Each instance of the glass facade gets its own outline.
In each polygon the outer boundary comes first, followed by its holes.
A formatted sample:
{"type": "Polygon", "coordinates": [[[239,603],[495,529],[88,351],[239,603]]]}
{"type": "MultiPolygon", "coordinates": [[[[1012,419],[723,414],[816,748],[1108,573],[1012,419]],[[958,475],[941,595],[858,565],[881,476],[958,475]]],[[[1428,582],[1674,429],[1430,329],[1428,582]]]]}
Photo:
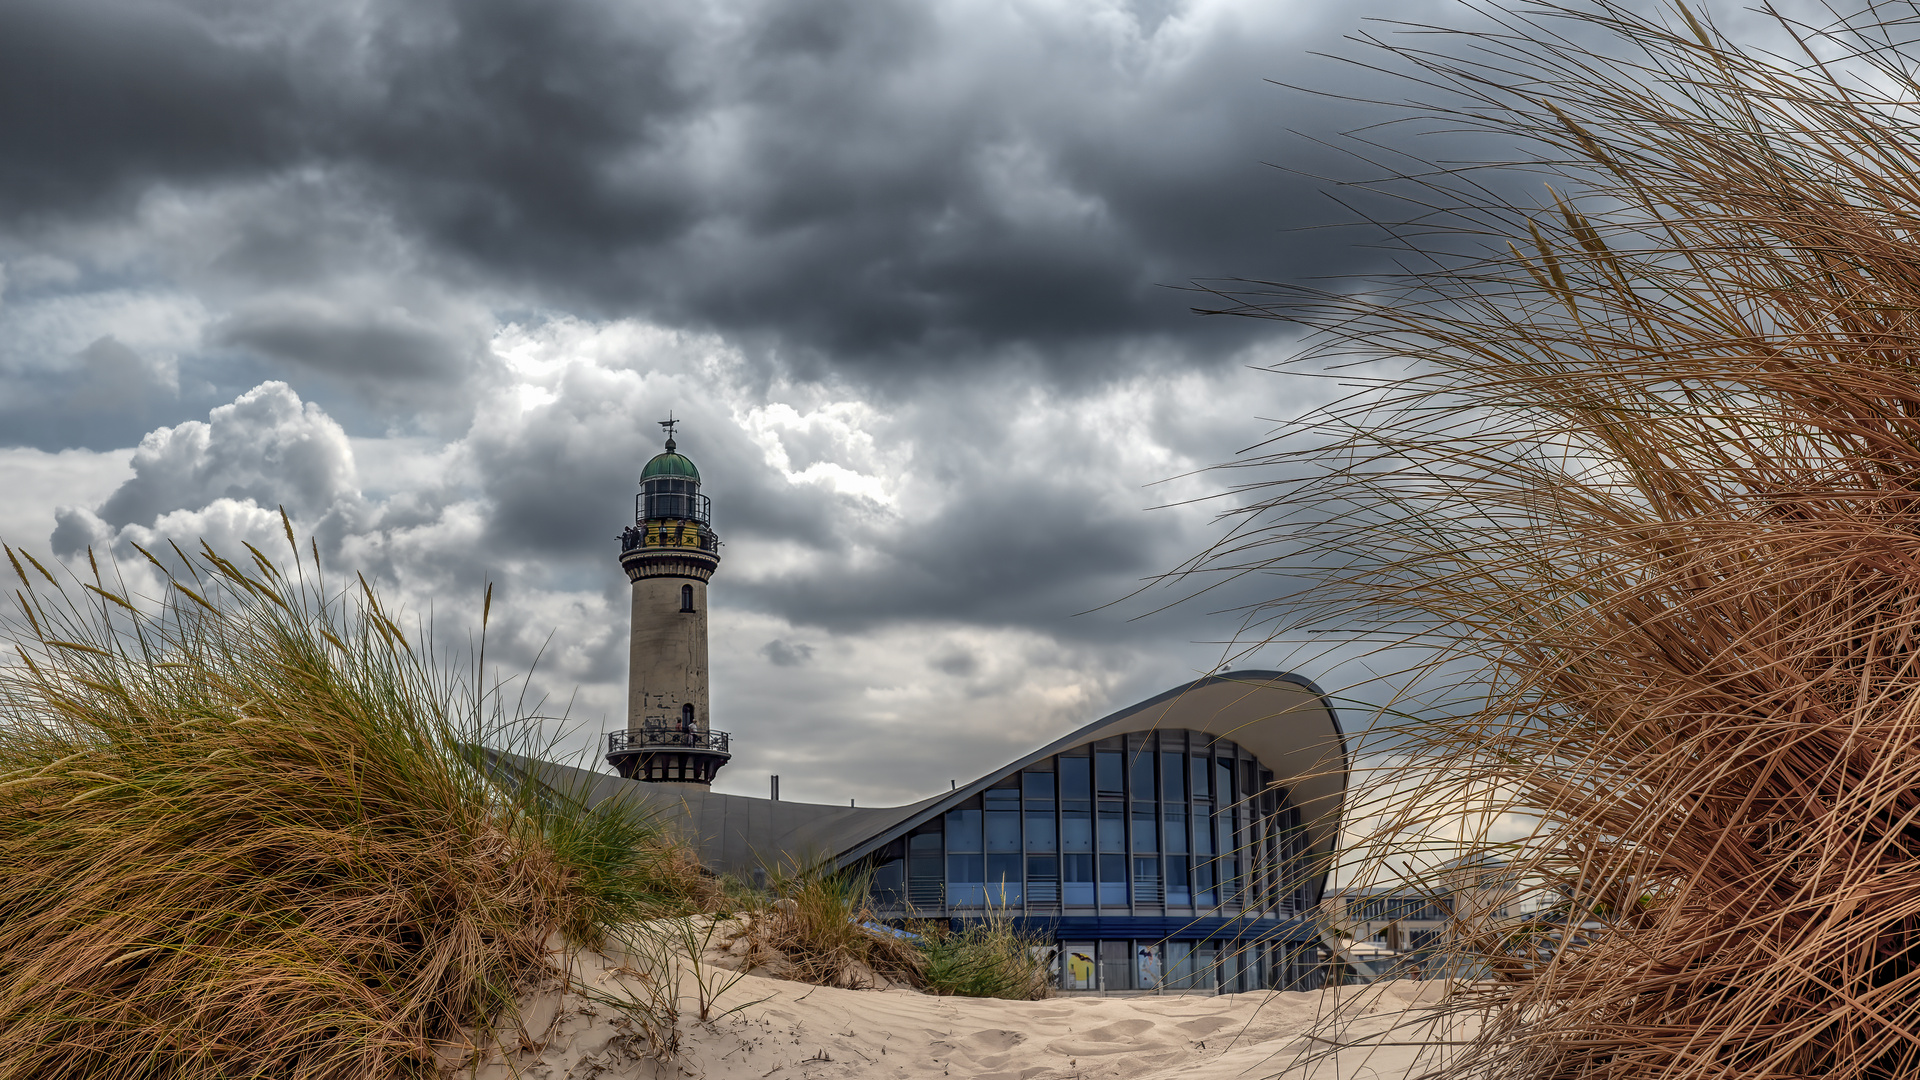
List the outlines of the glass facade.
{"type": "Polygon", "coordinates": [[[1271,987],[1302,989],[1318,987],[1325,961],[1317,946],[1300,942],[1270,942],[1251,944],[1230,941],[1111,939],[1060,942],[1054,969],[1059,988],[1066,991],[1242,992],[1271,987]]]}
{"type": "MultiPolygon", "coordinates": [[[[1161,731],[1108,739],[1038,762],[910,832],[875,861],[874,901],[884,915],[965,918],[994,910],[1027,918],[1180,918],[1287,919],[1307,909],[1312,875],[1300,815],[1266,768],[1233,742],[1189,731],[1161,731]]],[[[1211,986],[1251,989],[1285,966],[1268,955],[1271,943],[1255,951],[1230,942],[1116,939],[1062,944],[1059,972],[1063,987],[1148,989],[1211,986]]]]}
{"type": "Polygon", "coordinates": [[[1433,897],[1397,891],[1380,890],[1360,903],[1349,906],[1349,919],[1366,922],[1412,921],[1445,921],[1451,916],[1435,902],[1433,897]]]}
{"type": "Polygon", "coordinates": [[[1232,742],[1178,730],[1113,739],[1038,763],[911,833],[905,852],[906,872],[879,864],[876,901],[882,906],[933,914],[994,907],[1045,913],[1074,909],[1114,913],[1199,916],[1216,910],[1287,917],[1305,908],[1306,841],[1297,810],[1272,783],[1272,774],[1232,742]]]}

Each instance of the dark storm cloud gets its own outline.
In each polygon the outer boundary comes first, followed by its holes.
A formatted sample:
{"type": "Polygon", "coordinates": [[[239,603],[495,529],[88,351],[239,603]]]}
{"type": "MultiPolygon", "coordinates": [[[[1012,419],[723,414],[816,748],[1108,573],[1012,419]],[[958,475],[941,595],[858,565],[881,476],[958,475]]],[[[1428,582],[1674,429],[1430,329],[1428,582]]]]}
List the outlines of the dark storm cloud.
{"type": "Polygon", "coordinates": [[[209,336],[215,344],[248,348],[268,356],[338,374],[375,375],[398,382],[438,378],[447,381],[461,376],[469,358],[461,353],[440,329],[393,310],[340,309],[308,300],[286,300],[252,305],[210,328],[209,336]]]}
{"type": "Polygon", "coordinates": [[[979,669],[979,658],[970,651],[959,649],[946,652],[928,659],[927,666],[931,669],[954,677],[966,677],[974,675],[979,669]]]}
{"type": "MultiPolygon", "coordinates": [[[[535,665],[557,711],[579,686],[591,719],[624,717],[628,602],[615,541],[669,408],[705,478],[727,559],[712,585],[714,703],[742,733],[738,770],[817,774],[911,798],[930,770],[978,773],[1110,708],[1151,695],[1216,664],[1248,607],[1301,586],[1298,579],[1248,574],[1170,612],[1135,620],[1207,581],[1196,578],[1119,602],[1221,536],[1210,504],[1147,512],[1247,478],[1219,473],[1148,488],[1249,447],[1342,385],[1247,372],[1287,351],[1276,324],[1190,316],[1191,295],[1161,287],[1232,274],[1293,281],[1363,270],[1388,257],[1347,233],[1287,230],[1348,217],[1306,173],[1372,173],[1286,130],[1320,136],[1381,114],[1274,88],[1265,78],[1375,94],[1357,69],[1309,59],[1377,15],[1458,22],[1453,0],[1371,0],[1361,7],[1265,0],[667,0],[0,0],[0,446],[138,448],[120,486],[34,495],[63,557],[92,546],[141,571],[134,545],[282,549],[282,504],[331,568],[364,573],[397,603],[460,636],[495,585],[487,655],[510,671],[535,665]],[[852,744],[872,767],[854,779],[824,757],[852,744]]],[[[1331,633],[1301,669],[1331,688],[1381,659],[1331,633]]],[[[1427,156],[1470,157],[1442,138],[1427,156]]],[[[22,451],[47,476],[61,462],[22,451]]]]}
{"type": "Polygon", "coordinates": [[[136,442],[177,403],[178,393],[147,358],[108,333],[64,358],[62,362],[26,371],[9,371],[0,363],[0,444],[46,445],[50,450],[72,445],[123,446],[136,442]]]}
{"type": "MultiPolygon", "coordinates": [[[[1139,512],[1104,506],[1095,492],[1034,478],[988,475],[960,484],[948,511],[906,524],[903,535],[888,535],[883,558],[855,573],[790,574],[733,587],[746,603],[778,612],[795,623],[842,631],[866,630],[902,619],[937,615],[983,625],[1033,625],[1070,636],[1113,633],[1110,623],[1073,620],[1079,610],[1126,595],[1134,579],[1166,568],[1168,553],[1154,539],[1151,526],[1139,512]]],[[[865,538],[857,529],[846,529],[836,545],[845,548],[865,538]]]]}
{"type": "Polygon", "coordinates": [[[813,659],[814,647],[805,643],[792,643],[782,640],[776,639],[766,643],[759,651],[772,664],[777,667],[802,667],[813,659]]]}
{"type": "Polygon", "coordinates": [[[299,110],[286,62],[288,41],[276,30],[263,37],[236,33],[231,20],[186,4],[151,4],[128,0],[15,0],[0,10],[0,212],[28,218],[44,213],[86,213],[105,200],[136,194],[156,182],[191,183],[278,167],[299,147],[293,122],[299,110]]]}
{"type": "MultiPolygon", "coordinates": [[[[519,297],[595,315],[631,314],[716,328],[771,350],[804,371],[946,373],[953,362],[1012,356],[1055,373],[1106,372],[1146,355],[1204,364],[1265,329],[1249,322],[1193,319],[1187,296],[1159,287],[1226,273],[1292,277],[1356,267],[1348,241],[1283,233],[1341,213],[1309,197],[1318,184],[1260,164],[1303,165],[1311,144],[1281,135],[1300,102],[1260,80],[1295,76],[1308,50],[1354,28],[1347,15],[1315,5],[1271,10],[1026,6],[981,9],[964,4],[733,1],[715,6],[519,0],[246,6],[68,0],[11,4],[0,10],[0,206],[18,229],[46,219],[85,220],[113,196],[254,182],[279,185],[279,198],[232,207],[234,242],[210,263],[233,280],[326,274],[334,259],[302,259],[298,249],[339,243],[329,228],[290,233],[273,225],[330,199],[418,246],[421,271],[451,281],[486,281],[519,297]]],[[[458,369],[432,330],[359,319],[271,318],[256,310],[231,315],[214,340],[293,362],[402,381],[458,369]]],[[[1324,101],[1309,128],[1337,122],[1324,101]]]]}
{"type": "Polygon", "coordinates": [[[1236,323],[1197,324],[1182,297],[1157,287],[1209,274],[1338,269],[1326,251],[1287,250],[1280,231],[1299,217],[1305,185],[1259,165],[1271,153],[1283,96],[1259,81],[1271,58],[1220,29],[1164,72],[1152,73],[1131,27],[1110,41],[1080,25],[996,25],[907,4],[805,4],[751,10],[738,28],[614,18],[597,5],[545,6],[542,33],[524,33],[515,5],[465,7],[449,16],[462,51],[420,50],[391,65],[432,75],[395,78],[388,94],[405,105],[374,120],[351,151],[432,242],[572,302],[762,334],[791,353],[919,366],[1010,349],[1036,351],[1054,366],[1112,365],[1111,343],[1147,334],[1229,342],[1259,331],[1236,323]],[[499,51],[516,78],[494,78],[485,62],[499,51]]]}

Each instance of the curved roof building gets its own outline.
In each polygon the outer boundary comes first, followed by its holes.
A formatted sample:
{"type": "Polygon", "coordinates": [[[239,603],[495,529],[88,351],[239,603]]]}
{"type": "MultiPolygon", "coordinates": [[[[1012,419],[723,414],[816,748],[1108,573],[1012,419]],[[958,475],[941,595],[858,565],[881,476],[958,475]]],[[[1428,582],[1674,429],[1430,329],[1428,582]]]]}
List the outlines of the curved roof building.
{"type": "Polygon", "coordinates": [[[797,803],[761,798],[711,791],[714,774],[731,756],[731,735],[708,726],[706,584],[721,559],[698,469],[677,448],[668,419],[666,449],[645,464],[634,524],[622,533],[620,563],[633,584],[628,724],[608,737],[607,754],[619,777],[541,764],[542,780],[588,798],[636,800],[683,835],[709,869],[751,878],[766,867],[797,864],[869,872],[880,917],[970,919],[992,912],[1011,916],[1059,943],[1061,988],[1070,991],[1306,989],[1318,982],[1319,933],[1309,914],[1319,902],[1337,841],[1348,771],[1347,749],[1337,716],[1319,688],[1299,675],[1248,670],[1204,678],[1108,715],[952,790],[906,806],[875,808],[797,803]]]}
{"type": "Polygon", "coordinates": [[[1335,848],[1347,779],[1347,748],[1336,712],[1312,681],[1280,671],[1240,671],[1198,680],[1110,714],[944,794],[903,806],[874,808],[799,803],[716,792],[697,786],[655,784],[548,766],[595,803],[612,797],[639,801],[680,832],[710,869],[750,878],[758,868],[798,863],[872,872],[877,910],[883,918],[979,918],[991,908],[1052,937],[1061,947],[1060,977],[1065,991],[1224,990],[1315,987],[1320,969],[1318,932],[1309,914],[1319,902],[1335,848]]]}

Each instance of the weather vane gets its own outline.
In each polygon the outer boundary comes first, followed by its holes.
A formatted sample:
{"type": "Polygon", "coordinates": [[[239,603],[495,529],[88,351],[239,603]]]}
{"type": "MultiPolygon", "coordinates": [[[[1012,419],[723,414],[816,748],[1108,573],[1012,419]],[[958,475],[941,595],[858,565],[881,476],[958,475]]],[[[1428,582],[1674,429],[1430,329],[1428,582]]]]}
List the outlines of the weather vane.
{"type": "Polygon", "coordinates": [[[673,418],[672,410],[669,411],[669,419],[657,422],[663,427],[666,437],[666,448],[670,451],[675,449],[673,434],[678,421],[673,418]]]}

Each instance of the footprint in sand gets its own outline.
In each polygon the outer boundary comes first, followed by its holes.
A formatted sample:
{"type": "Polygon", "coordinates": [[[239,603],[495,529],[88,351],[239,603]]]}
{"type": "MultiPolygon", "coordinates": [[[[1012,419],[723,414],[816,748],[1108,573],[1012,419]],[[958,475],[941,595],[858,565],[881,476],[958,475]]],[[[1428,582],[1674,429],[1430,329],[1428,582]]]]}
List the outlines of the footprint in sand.
{"type": "Polygon", "coordinates": [[[1008,1051],[1024,1040],[1025,1036],[1018,1032],[1009,1030],[983,1030],[964,1037],[964,1045],[967,1050],[975,1052],[996,1053],[1008,1051]]]}
{"type": "Polygon", "coordinates": [[[1049,1053],[1078,1056],[1095,1056],[1137,1052],[1142,1048],[1133,1038],[1156,1028],[1155,1022],[1142,1019],[1120,1021],[1047,1044],[1046,1048],[1049,1053]]]}
{"type": "Polygon", "coordinates": [[[1157,1026],[1154,1021],[1145,1019],[1131,1019],[1118,1021],[1099,1028],[1093,1029],[1081,1034],[1081,1038],[1093,1041],[1112,1041],[1136,1036],[1157,1026]]]}

